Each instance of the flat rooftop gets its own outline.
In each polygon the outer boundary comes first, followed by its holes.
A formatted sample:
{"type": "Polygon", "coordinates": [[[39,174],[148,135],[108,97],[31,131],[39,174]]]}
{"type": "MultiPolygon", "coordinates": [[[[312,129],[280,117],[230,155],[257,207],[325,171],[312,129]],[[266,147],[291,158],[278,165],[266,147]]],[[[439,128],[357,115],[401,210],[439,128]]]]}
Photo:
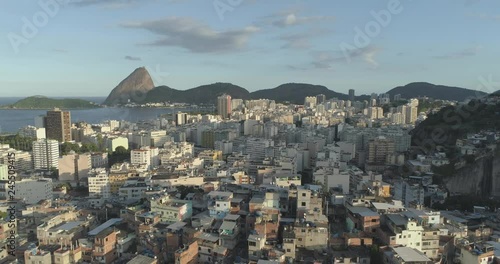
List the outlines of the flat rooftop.
{"type": "Polygon", "coordinates": [[[51,228],[51,230],[60,231],[70,231],[77,227],[83,223],[83,221],[74,221],[72,222],[67,222],[59,226],[58,226],[51,228]]]}
{"type": "Polygon", "coordinates": [[[169,229],[174,230],[176,230],[174,231],[179,230],[185,226],[186,226],[186,223],[184,222],[177,222],[172,224],[166,227],[169,229]]]}
{"type": "Polygon", "coordinates": [[[399,214],[386,214],[386,217],[397,226],[407,226],[405,225],[409,222],[408,221],[406,218],[399,214]]]}
{"type": "Polygon", "coordinates": [[[99,226],[92,230],[87,234],[90,236],[95,236],[97,235],[108,228],[113,226],[123,221],[122,220],[121,218],[114,218],[112,219],[111,219],[99,226]]]}
{"type": "Polygon", "coordinates": [[[373,211],[368,208],[364,207],[359,207],[346,205],[346,209],[353,213],[354,214],[358,214],[364,217],[373,216],[379,216],[379,214],[373,211]]]}
{"type": "Polygon", "coordinates": [[[137,256],[133,258],[133,259],[126,263],[129,264],[150,264],[155,262],[156,260],[152,258],[142,255],[137,255],[137,256]]]}
{"type": "Polygon", "coordinates": [[[400,256],[404,262],[427,262],[431,261],[427,256],[415,249],[407,247],[396,247],[398,248],[393,248],[394,252],[400,256]]]}

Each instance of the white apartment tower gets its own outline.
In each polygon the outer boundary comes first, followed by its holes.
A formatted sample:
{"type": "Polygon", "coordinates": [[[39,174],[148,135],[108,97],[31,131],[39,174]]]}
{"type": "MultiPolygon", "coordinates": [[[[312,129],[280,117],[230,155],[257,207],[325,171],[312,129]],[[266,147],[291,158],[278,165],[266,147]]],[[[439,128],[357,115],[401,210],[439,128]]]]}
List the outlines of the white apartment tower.
{"type": "Polygon", "coordinates": [[[59,144],[57,140],[41,139],[33,142],[33,154],[34,170],[49,170],[52,168],[58,169],[59,165],[59,144]]]}
{"type": "Polygon", "coordinates": [[[88,178],[89,196],[89,197],[94,198],[99,198],[107,199],[109,198],[111,194],[110,187],[109,176],[106,170],[102,169],[97,171],[96,172],[94,176],[88,178]]]}

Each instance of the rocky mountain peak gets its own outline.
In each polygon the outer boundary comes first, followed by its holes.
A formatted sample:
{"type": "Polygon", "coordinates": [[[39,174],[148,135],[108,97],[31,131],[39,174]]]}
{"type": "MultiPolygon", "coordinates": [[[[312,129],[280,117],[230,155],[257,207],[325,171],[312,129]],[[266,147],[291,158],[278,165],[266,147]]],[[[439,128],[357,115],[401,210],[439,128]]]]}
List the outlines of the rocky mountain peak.
{"type": "Polygon", "coordinates": [[[116,86],[111,92],[103,104],[110,105],[118,105],[125,104],[129,102],[134,102],[139,103],[145,99],[147,93],[155,87],[152,79],[149,73],[145,67],[141,67],[136,69],[127,77],[116,86]]]}

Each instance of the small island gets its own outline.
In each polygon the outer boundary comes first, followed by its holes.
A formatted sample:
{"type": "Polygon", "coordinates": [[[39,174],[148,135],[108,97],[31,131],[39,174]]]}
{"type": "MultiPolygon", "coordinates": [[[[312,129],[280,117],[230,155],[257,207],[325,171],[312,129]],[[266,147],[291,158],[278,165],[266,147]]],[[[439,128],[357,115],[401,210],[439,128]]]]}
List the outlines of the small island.
{"type": "Polygon", "coordinates": [[[80,99],[70,99],[72,98],[64,99],[56,99],[50,98],[43,96],[32,96],[20,100],[13,104],[9,105],[1,106],[1,108],[6,109],[29,109],[46,110],[55,108],[68,109],[87,109],[100,108],[101,106],[96,103],[80,99]]]}

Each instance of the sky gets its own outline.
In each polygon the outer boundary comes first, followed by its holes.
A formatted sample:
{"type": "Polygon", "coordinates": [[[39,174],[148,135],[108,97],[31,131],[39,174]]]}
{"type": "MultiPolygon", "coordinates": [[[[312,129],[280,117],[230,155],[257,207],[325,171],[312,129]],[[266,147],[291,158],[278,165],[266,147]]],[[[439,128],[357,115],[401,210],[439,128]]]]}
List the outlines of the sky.
{"type": "Polygon", "coordinates": [[[41,0],[2,1],[0,11],[0,83],[1,97],[41,95],[74,97],[79,96],[107,96],[112,89],[136,68],[144,66],[149,70],[155,84],[182,90],[216,82],[230,82],[252,91],[273,88],[283,83],[296,82],[323,85],[334,91],[347,93],[348,89],[355,89],[357,94],[383,93],[394,87],[417,81],[468,88],[485,90],[482,80],[500,81],[498,62],[500,58],[500,0],[377,0],[371,1],[309,0],[41,0]]]}

